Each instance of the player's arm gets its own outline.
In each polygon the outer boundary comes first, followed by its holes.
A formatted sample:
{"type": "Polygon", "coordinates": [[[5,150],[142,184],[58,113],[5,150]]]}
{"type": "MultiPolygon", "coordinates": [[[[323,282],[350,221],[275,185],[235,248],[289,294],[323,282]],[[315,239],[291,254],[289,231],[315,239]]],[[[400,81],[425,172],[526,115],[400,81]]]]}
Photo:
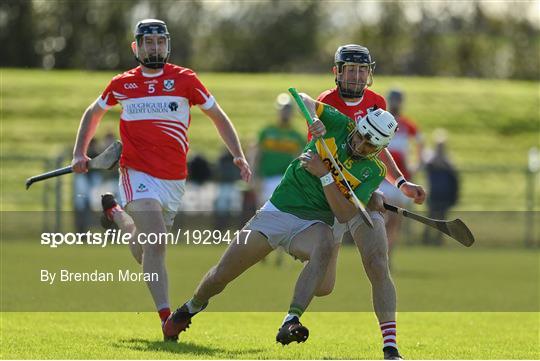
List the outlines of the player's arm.
{"type": "Polygon", "coordinates": [[[313,121],[311,124],[308,124],[309,134],[316,138],[324,136],[326,133],[326,128],[322,121],[320,120],[319,116],[322,112],[322,103],[315,100],[308,95],[304,93],[299,94],[303,101],[313,121]]]}
{"type": "Polygon", "coordinates": [[[103,108],[99,105],[98,100],[96,100],[86,109],[81,119],[76,138],[73,154],[72,166],[75,173],[82,173],[87,172],[87,163],[90,159],[87,155],[87,150],[90,142],[93,137],[100,122],[107,110],[103,108]]]}
{"type": "Polygon", "coordinates": [[[406,180],[402,173],[399,169],[388,149],[385,148],[380,154],[380,158],[386,166],[387,170],[386,180],[395,185],[403,194],[409,198],[413,199],[415,203],[420,204],[424,202],[426,195],[425,191],[422,186],[416,184],[406,180]]]}
{"type": "Polygon", "coordinates": [[[344,127],[351,121],[348,117],[340,112],[335,108],[329,105],[313,99],[306,94],[300,92],[300,95],[304,102],[314,122],[309,127],[310,134],[315,138],[324,136],[326,132],[344,127]]]}
{"type": "Polygon", "coordinates": [[[201,109],[213,122],[225,144],[234,158],[233,162],[240,170],[242,179],[248,183],[251,178],[251,170],[242,150],[238,136],[233,124],[216,101],[209,109],[201,109]]]}
{"type": "Polygon", "coordinates": [[[356,216],[357,210],[353,203],[348,200],[341,192],[336,185],[335,181],[326,165],[322,161],[318,154],[309,151],[299,156],[301,165],[311,174],[321,179],[322,187],[328,203],[334,215],[340,223],[344,223],[356,216]]]}

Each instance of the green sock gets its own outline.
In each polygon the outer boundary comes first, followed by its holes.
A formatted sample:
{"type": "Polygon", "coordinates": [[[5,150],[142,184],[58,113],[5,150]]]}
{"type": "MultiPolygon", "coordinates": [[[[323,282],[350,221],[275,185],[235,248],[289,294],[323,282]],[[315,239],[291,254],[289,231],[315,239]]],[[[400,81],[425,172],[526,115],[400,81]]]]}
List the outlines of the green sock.
{"type": "Polygon", "coordinates": [[[186,305],[190,313],[193,313],[200,312],[203,307],[205,303],[199,300],[194,296],[186,303],[186,305]]]}
{"type": "Polygon", "coordinates": [[[303,307],[297,304],[291,304],[288,312],[289,314],[298,316],[300,318],[304,312],[305,311],[303,307]]]}
{"type": "Polygon", "coordinates": [[[300,306],[296,304],[291,304],[288,313],[285,317],[282,323],[282,325],[287,322],[296,317],[300,318],[304,311],[303,307],[300,306]]]}

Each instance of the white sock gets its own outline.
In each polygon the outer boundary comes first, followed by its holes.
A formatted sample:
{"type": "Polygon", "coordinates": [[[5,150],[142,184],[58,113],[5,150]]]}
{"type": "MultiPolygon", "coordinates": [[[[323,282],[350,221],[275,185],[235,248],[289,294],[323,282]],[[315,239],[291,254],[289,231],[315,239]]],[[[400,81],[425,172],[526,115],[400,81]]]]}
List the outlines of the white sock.
{"type": "Polygon", "coordinates": [[[292,313],[288,313],[285,317],[282,323],[282,325],[289,321],[295,317],[301,318],[300,317],[300,316],[296,314],[292,313]]]}

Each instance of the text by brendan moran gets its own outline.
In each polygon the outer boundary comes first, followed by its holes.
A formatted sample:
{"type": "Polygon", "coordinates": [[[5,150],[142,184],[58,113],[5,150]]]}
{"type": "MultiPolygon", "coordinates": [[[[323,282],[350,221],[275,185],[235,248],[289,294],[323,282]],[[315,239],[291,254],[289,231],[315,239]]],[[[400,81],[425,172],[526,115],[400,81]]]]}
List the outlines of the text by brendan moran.
{"type": "Polygon", "coordinates": [[[159,282],[159,277],[158,273],[136,272],[126,269],[122,270],[120,269],[116,272],[103,272],[98,270],[94,270],[90,272],[73,272],[69,270],[63,269],[53,272],[42,269],[40,272],[40,281],[51,285],[57,282],[64,282],[68,283],[73,282],[159,282]]]}

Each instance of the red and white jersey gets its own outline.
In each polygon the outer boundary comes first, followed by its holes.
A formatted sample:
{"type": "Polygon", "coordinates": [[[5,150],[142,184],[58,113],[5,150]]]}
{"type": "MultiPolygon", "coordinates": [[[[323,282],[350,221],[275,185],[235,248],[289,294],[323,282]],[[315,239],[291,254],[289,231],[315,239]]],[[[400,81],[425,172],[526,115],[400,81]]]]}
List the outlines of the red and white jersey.
{"type": "Polygon", "coordinates": [[[198,105],[203,109],[209,109],[214,105],[215,100],[198,78],[195,72],[190,69],[167,63],[159,74],[144,74],[140,66],[115,76],[98,99],[98,103],[103,109],[107,109],[119,103],[122,107],[120,119],[120,134],[123,145],[123,149],[120,161],[120,166],[131,168],[161,179],[185,179],[187,175],[186,157],[189,148],[188,131],[191,119],[190,109],[191,105],[198,105]]]}
{"type": "MultiPolygon", "coordinates": [[[[332,106],[342,113],[346,115],[357,122],[366,114],[368,110],[372,110],[380,108],[386,110],[386,101],[382,96],[369,89],[365,89],[363,97],[359,101],[353,102],[345,102],[339,95],[337,87],[336,88],[328,90],[320,94],[317,100],[324,103],[332,106]]],[[[308,132],[308,140],[311,140],[312,136],[308,132]]]]}
{"type": "Polygon", "coordinates": [[[410,176],[408,168],[407,156],[410,151],[410,139],[414,138],[418,142],[420,135],[417,125],[410,119],[404,116],[400,116],[395,119],[398,121],[398,130],[389,144],[388,148],[397,165],[407,180],[410,176]]]}

